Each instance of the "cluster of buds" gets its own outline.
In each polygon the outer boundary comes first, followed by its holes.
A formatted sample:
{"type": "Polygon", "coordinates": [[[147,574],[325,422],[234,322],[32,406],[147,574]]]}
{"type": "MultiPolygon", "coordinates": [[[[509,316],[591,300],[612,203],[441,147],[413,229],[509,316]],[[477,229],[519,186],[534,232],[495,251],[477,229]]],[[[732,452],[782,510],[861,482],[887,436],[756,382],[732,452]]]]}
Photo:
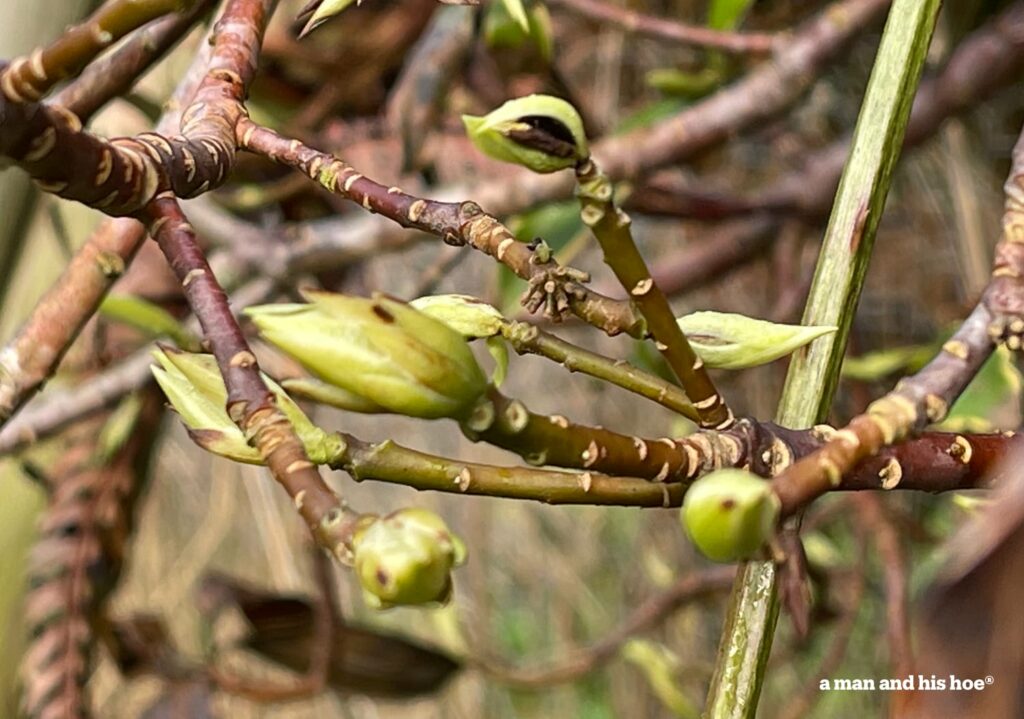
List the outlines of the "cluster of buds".
{"type": "Polygon", "coordinates": [[[322,292],[306,291],[303,296],[309,303],[265,305],[245,310],[266,340],[292,357],[323,382],[343,392],[334,392],[316,383],[289,384],[305,390],[306,397],[320,395],[333,404],[371,411],[387,411],[421,418],[460,417],[466,414],[487,389],[487,380],[464,338],[445,324],[399,300],[378,294],[365,298],[322,292]]]}
{"type": "Polygon", "coordinates": [[[733,562],[753,558],[773,535],[779,519],[780,502],[766,481],[749,472],[738,469],[720,469],[696,480],[686,493],[680,515],[683,526],[693,542],[706,557],[717,562],[733,562]]]}
{"type": "Polygon", "coordinates": [[[452,533],[441,518],[427,509],[411,508],[397,511],[383,517],[365,516],[353,535],[354,565],[367,603],[380,609],[398,605],[415,605],[447,601],[451,593],[451,570],[465,561],[465,547],[461,540],[452,533]]]}

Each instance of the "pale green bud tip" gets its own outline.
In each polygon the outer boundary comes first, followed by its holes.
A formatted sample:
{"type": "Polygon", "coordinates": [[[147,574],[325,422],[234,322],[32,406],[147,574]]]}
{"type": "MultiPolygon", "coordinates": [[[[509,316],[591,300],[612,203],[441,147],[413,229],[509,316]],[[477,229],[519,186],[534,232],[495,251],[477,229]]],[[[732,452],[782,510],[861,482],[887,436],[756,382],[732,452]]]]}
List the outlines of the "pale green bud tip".
{"type": "Polygon", "coordinates": [[[780,502],[766,481],[748,472],[737,469],[723,469],[711,473],[693,483],[686,494],[681,512],[681,520],[691,540],[706,557],[716,562],[734,562],[753,557],[772,535],[779,519],[780,502]]]}
{"type": "Polygon", "coordinates": [[[246,309],[265,339],[293,357],[320,379],[367,400],[366,406],[422,418],[457,417],[465,413],[486,389],[487,382],[465,339],[447,325],[403,302],[378,294],[369,299],[322,292],[306,292],[309,304],[271,305],[246,309]]]}
{"type": "Polygon", "coordinates": [[[395,605],[412,605],[447,601],[451,591],[451,570],[465,560],[465,547],[440,517],[426,510],[413,508],[400,510],[381,518],[367,517],[356,530],[353,540],[355,570],[369,602],[375,606],[383,608],[395,605]]]}
{"type": "Polygon", "coordinates": [[[489,156],[499,160],[521,165],[539,173],[548,173],[572,167],[589,157],[589,151],[582,121],[574,107],[564,100],[546,95],[530,95],[509,101],[487,115],[482,117],[464,115],[462,119],[468,135],[476,147],[489,156]]]}
{"type": "Polygon", "coordinates": [[[498,334],[505,323],[505,318],[496,308],[472,296],[456,294],[428,296],[415,299],[410,303],[412,307],[444,323],[467,339],[488,338],[498,334]]]}
{"type": "Polygon", "coordinates": [[[767,363],[788,355],[819,337],[835,332],[837,328],[833,326],[813,326],[778,324],[737,314],[708,311],[700,311],[679,318],[677,322],[694,350],[707,366],[726,369],[742,369],[767,363]]]}

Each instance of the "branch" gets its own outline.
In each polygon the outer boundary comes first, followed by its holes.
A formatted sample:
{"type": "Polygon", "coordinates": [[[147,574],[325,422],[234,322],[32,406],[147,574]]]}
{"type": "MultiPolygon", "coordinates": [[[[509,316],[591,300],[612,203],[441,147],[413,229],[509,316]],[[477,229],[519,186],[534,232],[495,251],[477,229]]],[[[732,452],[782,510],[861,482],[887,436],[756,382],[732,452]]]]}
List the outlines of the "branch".
{"type": "Polygon", "coordinates": [[[416,229],[436,236],[449,244],[471,246],[494,257],[531,284],[522,301],[531,312],[544,306],[549,317],[560,318],[569,308],[582,319],[612,335],[625,332],[633,336],[643,336],[643,323],[628,303],[600,295],[582,286],[589,276],[576,270],[562,267],[551,257],[542,258],[529,246],[518,241],[508,228],[473,202],[445,202],[416,197],[396,187],[387,187],[366,177],[339,159],[243,119],[238,126],[239,146],[303,173],[330,191],[359,204],[368,211],[380,214],[404,227],[416,229]]]}
{"type": "MultiPolygon", "coordinates": [[[[48,103],[64,107],[79,117],[84,124],[108,101],[128,91],[140,76],[159,59],[177,44],[182,37],[214,6],[216,0],[193,0],[191,8],[183,14],[176,14],[157,20],[133,33],[122,45],[89,64],[77,79],[58,91],[48,103]]],[[[198,56],[208,57],[209,49],[202,40],[197,49],[198,56]]],[[[176,124],[157,132],[172,132],[178,130],[176,124]]],[[[191,94],[181,104],[191,100],[191,94]]]]}
{"type": "Polygon", "coordinates": [[[145,218],[149,232],[157,242],[182,285],[185,296],[198,319],[216,360],[228,391],[228,413],[262,457],[274,477],[286,490],[319,543],[340,561],[349,556],[354,525],[358,518],[324,482],[290,423],[275,403],[271,392],[261,377],[256,360],[229,306],[226,295],[216,280],[197,242],[193,231],[174,198],[169,195],[160,197],[146,210],[145,218]]]}
{"type": "Polygon", "coordinates": [[[29,56],[17,58],[0,72],[0,93],[11,103],[33,102],[38,100],[64,78],[75,75],[102,51],[121,38],[150,21],[179,9],[182,0],[114,0],[105,4],[86,21],[65,31],[49,47],[36,49],[29,56]]]}
{"type": "Polygon", "coordinates": [[[658,349],[681,384],[697,411],[701,427],[727,430],[735,421],[733,414],[713,383],[703,361],[692,348],[678,324],[667,298],[653,278],[632,237],[630,217],[614,204],[614,189],[610,180],[589,158],[575,168],[583,222],[590,227],[602,248],[604,259],[637,306],[658,349]]]}
{"type": "Polygon", "coordinates": [[[764,33],[745,33],[721,31],[705,27],[689,25],[671,20],[653,17],[596,0],[555,0],[554,5],[563,7],[583,16],[613,25],[625,31],[656,39],[735,54],[746,54],[761,55],[771,52],[777,41],[776,36],[764,33]]]}

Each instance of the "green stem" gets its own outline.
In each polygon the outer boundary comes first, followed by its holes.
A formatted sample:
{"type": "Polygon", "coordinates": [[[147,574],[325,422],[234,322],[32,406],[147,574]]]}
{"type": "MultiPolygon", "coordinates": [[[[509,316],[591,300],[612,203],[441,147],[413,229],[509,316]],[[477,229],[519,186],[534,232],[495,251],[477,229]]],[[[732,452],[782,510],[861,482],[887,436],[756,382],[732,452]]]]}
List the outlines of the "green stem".
{"type": "MultiPolygon", "coordinates": [[[[792,359],[776,418],[781,425],[794,428],[808,427],[825,419],[832,401],[843,355],[896,160],[900,153],[904,132],[941,0],[895,0],[891,9],[856,126],[850,152],[829,221],[803,320],[806,325],[837,325],[838,332],[815,340],[806,351],[792,359]]],[[[755,717],[778,613],[776,566],[770,562],[750,562],[742,565],[735,584],[705,711],[707,717],[755,717]]]]}
{"type": "Polygon", "coordinates": [[[502,326],[501,334],[519,354],[533,354],[544,357],[562,365],[571,372],[580,372],[611,383],[658,403],[694,421],[698,420],[697,410],[689,403],[686,394],[675,385],[639,369],[622,360],[613,360],[568,342],[531,324],[513,321],[502,326]]]}
{"type": "Polygon", "coordinates": [[[649,333],[696,408],[702,428],[728,429],[736,420],[713,383],[702,361],[692,348],[678,325],[667,298],[655,282],[633,239],[628,215],[614,204],[612,183],[591,159],[576,167],[577,193],[581,206],[581,219],[589,226],[602,247],[605,260],[646,320],[649,333]]]}
{"type": "Polygon", "coordinates": [[[338,449],[328,463],[332,468],[348,471],[355,480],[370,479],[404,485],[417,489],[532,500],[553,504],[575,504],[656,507],[678,506],[686,487],[679,483],[654,483],[637,478],[565,471],[557,471],[519,467],[502,467],[461,461],[424,453],[397,445],[389,440],[375,444],[367,443],[349,435],[337,435],[342,441],[337,443],[338,449]]]}

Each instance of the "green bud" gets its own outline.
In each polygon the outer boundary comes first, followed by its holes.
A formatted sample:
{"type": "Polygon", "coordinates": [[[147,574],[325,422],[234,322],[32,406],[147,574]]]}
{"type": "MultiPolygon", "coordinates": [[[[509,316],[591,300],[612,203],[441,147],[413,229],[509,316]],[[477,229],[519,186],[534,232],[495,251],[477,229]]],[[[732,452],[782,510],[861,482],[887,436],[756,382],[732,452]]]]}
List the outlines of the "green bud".
{"type": "MultiPolygon", "coordinates": [[[[242,431],[230,418],[226,409],[227,391],[213,355],[184,352],[168,348],[159,348],[153,352],[160,366],[151,368],[155,378],[196,443],[211,452],[235,461],[253,464],[262,464],[262,459],[258,451],[248,443],[242,431]]],[[[340,438],[330,435],[314,425],[289,396],[271,379],[264,374],[263,378],[274,395],[277,406],[291,423],[312,461],[322,465],[340,451],[340,438]]]]}
{"type": "Polygon", "coordinates": [[[491,337],[499,334],[506,321],[502,314],[494,307],[472,296],[457,294],[426,296],[411,301],[409,305],[442,322],[461,334],[465,339],[474,339],[491,337]]]}
{"type": "Polygon", "coordinates": [[[246,310],[266,340],[290,355],[318,377],[389,411],[423,418],[456,417],[469,410],[486,388],[487,382],[466,341],[447,325],[397,300],[376,293],[371,299],[323,292],[305,292],[309,304],[289,304],[252,307],[246,310]]]}
{"type": "Polygon", "coordinates": [[[706,557],[716,562],[732,562],[751,558],[772,535],[779,518],[780,502],[766,481],[749,472],[737,469],[721,469],[700,478],[689,488],[685,496],[680,518],[691,540],[706,557]]]}
{"type": "Polygon", "coordinates": [[[353,540],[355,570],[368,601],[371,605],[382,608],[398,605],[412,605],[447,601],[451,591],[451,570],[465,561],[465,547],[440,517],[427,510],[414,508],[400,510],[381,518],[369,517],[357,528],[353,540]]]}
{"type": "Polygon", "coordinates": [[[735,314],[705,311],[690,314],[678,319],[678,323],[694,350],[709,367],[728,369],[742,369],[771,362],[789,354],[819,337],[837,331],[835,326],[808,326],[779,324],[735,314]]]}
{"type": "Polygon", "coordinates": [[[589,156],[589,151],[581,118],[573,106],[564,100],[546,95],[531,95],[509,101],[487,115],[482,117],[464,115],[462,119],[471,140],[479,150],[496,159],[524,166],[538,173],[548,173],[572,167],[589,156]]]}
{"type": "Polygon", "coordinates": [[[524,32],[529,32],[529,20],[522,0],[501,0],[502,5],[504,6],[511,17],[524,32]]]}

